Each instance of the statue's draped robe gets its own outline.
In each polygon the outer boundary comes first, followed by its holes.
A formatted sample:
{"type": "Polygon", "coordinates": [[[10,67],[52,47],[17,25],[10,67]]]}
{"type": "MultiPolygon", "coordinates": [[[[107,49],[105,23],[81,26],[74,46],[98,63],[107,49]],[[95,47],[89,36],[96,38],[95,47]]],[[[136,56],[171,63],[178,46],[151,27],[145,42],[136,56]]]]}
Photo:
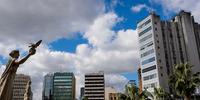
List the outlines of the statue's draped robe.
{"type": "Polygon", "coordinates": [[[7,64],[6,67],[6,68],[1,77],[0,82],[0,100],[12,100],[13,87],[13,83],[16,73],[17,69],[19,65],[17,65],[13,62],[15,62],[15,59],[10,59],[7,64]]]}
{"type": "Polygon", "coordinates": [[[32,93],[31,89],[30,82],[28,82],[26,88],[26,90],[24,96],[24,100],[32,100],[32,93]]]}

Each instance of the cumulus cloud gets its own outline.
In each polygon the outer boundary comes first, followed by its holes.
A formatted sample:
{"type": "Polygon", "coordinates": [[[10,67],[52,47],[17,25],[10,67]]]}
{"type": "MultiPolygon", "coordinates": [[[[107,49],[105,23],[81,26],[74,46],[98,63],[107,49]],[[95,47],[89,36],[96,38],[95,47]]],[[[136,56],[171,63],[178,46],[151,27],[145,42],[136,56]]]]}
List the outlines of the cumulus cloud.
{"type": "Polygon", "coordinates": [[[136,13],[139,12],[144,9],[148,11],[154,11],[154,9],[150,7],[145,4],[139,4],[134,6],[133,7],[132,5],[131,10],[136,13]]]}
{"type": "Polygon", "coordinates": [[[115,88],[118,92],[122,92],[122,94],[125,90],[125,88],[124,88],[126,84],[127,84],[129,80],[125,77],[121,75],[117,74],[107,74],[109,75],[105,75],[105,81],[106,87],[115,87],[115,88]]]}
{"type": "Polygon", "coordinates": [[[150,0],[150,2],[156,3],[161,5],[163,7],[164,11],[165,14],[167,15],[172,12],[175,12],[176,13],[180,11],[180,10],[184,10],[189,11],[193,14],[196,21],[200,22],[200,17],[199,19],[200,13],[199,11],[200,7],[200,1],[198,0],[150,0]]]}
{"type": "Polygon", "coordinates": [[[116,15],[117,14],[111,12],[98,17],[94,22],[89,28],[84,35],[84,37],[88,39],[89,43],[89,44],[82,45],[77,47],[77,52],[81,51],[83,55],[84,54],[87,54],[87,56],[78,56],[77,69],[77,70],[81,70],[85,72],[100,70],[104,71],[108,73],[119,72],[117,73],[129,71],[133,71],[137,64],[138,58],[137,47],[137,34],[135,30],[127,29],[129,30],[120,30],[116,32],[111,29],[122,19],[116,15]],[[86,51],[86,52],[82,52],[82,51],[86,51]],[[85,66],[84,68],[81,66],[85,66]]]}
{"type": "Polygon", "coordinates": [[[17,0],[19,1],[11,0],[0,0],[0,14],[1,12],[0,21],[1,21],[0,26],[0,34],[1,32],[0,42],[7,40],[13,42],[12,39],[17,37],[20,41],[26,41],[42,39],[46,41],[51,41],[62,37],[68,37],[72,36],[75,32],[81,32],[87,29],[88,25],[100,14],[104,12],[104,5],[103,1],[99,0],[64,0],[54,1],[56,0],[17,0]]]}
{"type": "MultiPolygon", "coordinates": [[[[77,80],[77,96],[79,96],[79,91],[80,87],[84,85],[84,74],[89,72],[93,72],[104,71],[106,78],[106,85],[115,86],[118,90],[122,90],[123,86],[128,81],[125,77],[119,74],[126,72],[130,72],[134,71],[138,64],[138,56],[137,49],[138,51],[137,40],[137,35],[136,30],[129,29],[125,30],[124,29],[117,31],[112,30],[116,24],[124,19],[112,12],[109,13],[101,14],[96,17],[90,24],[87,19],[85,22],[89,24],[83,31],[82,29],[83,35],[84,39],[85,38],[90,42],[87,44],[79,44],[76,49],[76,52],[74,53],[63,52],[50,50],[47,44],[43,43],[38,49],[36,54],[33,56],[19,68],[18,73],[23,73],[31,76],[32,80],[32,87],[34,95],[34,100],[41,100],[43,76],[47,73],[55,72],[60,71],[74,72],[77,80]]],[[[21,39],[22,37],[16,38],[16,36],[22,36],[17,33],[10,33],[9,41],[5,39],[0,41],[0,47],[5,49],[0,49],[0,55],[7,57],[8,53],[14,48],[20,49],[23,53],[28,50],[27,45],[23,42],[29,40],[25,40],[30,38],[31,40],[38,39],[34,37],[40,37],[45,39],[51,41],[59,37],[63,37],[63,34],[51,33],[47,32],[42,35],[37,33],[31,34],[27,34],[23,33],[23,37],[27,39],[21,39]],[[47,37],[51,34],[54,36],[47,37]]],[[[76,23],[76,17],[72,21],[68,19],[70,23],[76,23]]],[[[4,64],[0,69],[1,73],[4,70],[5,66],[4,64]]],[[[32,30],[30,29],[26,28],[25,30],[21,29],[23,32],[32,30]]],[[[0,35],[4,37],[8,37],[9,35],[5,34],[0,35]]],[[[69,26],[64,28],[71,30],[69,26]]],[[[10,31],[20,32],[14,29],[10,31]]],[[[81,31],[78,29],[74,29],[75,31],[81,31]]],[[[58,4],[57,6],[62,6],[62,4],[58,4]]],[[[43,28],[40,29],[37,28],[40,32],[43,28]]],[[[87,10],[90,10],[91,5],[87,10]]],[[[83,2],[81,6],[85,5],[83,2]]],[[[52,29],[56,28],[54,25],[52,29]]],[[[21,18],[20,20],[25,23],[21,18]]],[[[9,3],[6,0],[5,3],[9,3]]],[[[41,1],[42,5],[44,1],[41,1]]],[[[63,14],[59,16],[64,16],[63,14]]],[[[50,4],[54,1],[50,2],[50,4]]]]}

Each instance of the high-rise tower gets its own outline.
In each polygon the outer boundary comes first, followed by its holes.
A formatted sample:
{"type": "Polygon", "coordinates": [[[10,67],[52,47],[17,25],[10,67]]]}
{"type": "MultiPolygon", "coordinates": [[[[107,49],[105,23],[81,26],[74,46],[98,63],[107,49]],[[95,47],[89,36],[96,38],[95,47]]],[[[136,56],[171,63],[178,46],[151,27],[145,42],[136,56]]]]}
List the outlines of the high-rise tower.
{"type": "Polygon", "coordinates": [[[148,91],[153,92],[153,88],[156,87],[161,87],[165,89],[167,91],[171,90],[170,89],[168,85],[168,78],[171,73],[172,73],[173,67],[175,65],[179,63],[189,62],[190,64],[194,65],[193,70],[194,72],[199,71],[200,71],[200,67],[198,67],[200,64],[200,25],[194,21],[194,19],[192,15],[188,12],[181,11],[176,17],[169,21],[162,21],[159,16],[154,13],[152,13],[137,24],[137,28],[139,37],[140,55],[141,77],[142,75],[142,85],[143,89],[147,88],[148,91]]]}
{"type": "Polygon", "coordinates": [[[53,74],[48,74],[44,76],[43,87],[43,95],[42,93],[43,97],[42,95],[42,100],[53,100],[53,74]]]}
{"type": "Polygon", "coordinates": [[[53,81],[53,100],[75,100],[75,77],[73,73],[63,72],[56,72],[55,74],[54,72],[53,81]]]}

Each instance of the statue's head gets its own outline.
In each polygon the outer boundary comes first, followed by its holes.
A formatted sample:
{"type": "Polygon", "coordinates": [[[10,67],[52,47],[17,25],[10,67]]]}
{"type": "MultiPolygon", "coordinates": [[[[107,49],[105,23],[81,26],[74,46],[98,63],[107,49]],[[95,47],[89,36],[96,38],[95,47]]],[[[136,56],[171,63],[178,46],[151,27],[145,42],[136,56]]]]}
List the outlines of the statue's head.
{"type": "Polygon", "coordinates": [[[13,58],[17,58],[15,59],[19,58],[20,54],[19,55],[19,50],[14,50],[10,52],[12,53],[8,54],[13,58]]]}

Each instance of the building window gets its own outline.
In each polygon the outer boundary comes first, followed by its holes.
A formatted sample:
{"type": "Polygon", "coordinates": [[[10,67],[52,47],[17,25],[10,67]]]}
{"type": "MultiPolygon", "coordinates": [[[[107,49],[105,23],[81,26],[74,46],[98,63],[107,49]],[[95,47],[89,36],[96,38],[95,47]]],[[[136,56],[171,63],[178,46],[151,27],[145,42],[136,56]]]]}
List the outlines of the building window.
{"type": "Polygon", "coordinates": [[[147,51],[142,54],[141,53],[141,58],[151,54],[154,53],[154,49],[150,49],[152,50],[147,51]]]}
{"type": "Polygon", "coordinates": [[[146,33],[152,29],[151,25],[150,27],[149,27],[141,32],[140,31],[139,36],[141,36],[146,33]]]}
{"type": "Polygon", "coordinates": [[[161,78],[163,76],[162,72],[161,74],[161,78]]]}
{"type": "Polygon", "coordinates": [[[157,86],[157,81],[156,83],[146,84],[144,85],[144,89],[153,88],[157,86]]]}
{"type": "Polygon", "coordinates": [[[157,28],[155,28],[155,31],[157,31],[157,28]]]}
{"type": "Polygon", "coordinates": [[[143,79],[144,81],[152,79],[157,77],[157,74],[155,74],[157,73],[153,74],[143,77],[143,79]]]}
{"type": "Polygon", "coordinates": [[[139,26],[138,25],[138,29],[140,29],[145,26],[151,22],[151,19],[148,20],[144,23],[139,26]]]}
{"type": "Polygon", "coordinates": [[[142,73],[143,73],[156,69],[156,65],[154,65],[147,68],[143,69],[142,68],[142,73]]]}
{"type": "Polygon", "coordinates": [[[145,48],[150,46],[153,45],[153,41],[150,41],[152,42],[147,43],[144,45],[140,47],[140,50],[146,49],[145,48]]]}
{"type": "Polygon", "coordinates": [[[147,40],[148,39],[152,37],[152,34],[150,34],[148,35],[143,38],[139,40],[139,43],[143,43],[142,42],[147,40]]]}
{"type": "Polygon", "coordinates": [[[153,58],[150,58],[146,60],[142,61],[142,65],[144,65],[151,62],[155,61],[155,57],[151,57],[153,58]]]}
{"type": "Polygon", "coordinates": [[[150,43],[146,46],[148,47],[153,45],[153,41],[152,43],[150,43]]]}

